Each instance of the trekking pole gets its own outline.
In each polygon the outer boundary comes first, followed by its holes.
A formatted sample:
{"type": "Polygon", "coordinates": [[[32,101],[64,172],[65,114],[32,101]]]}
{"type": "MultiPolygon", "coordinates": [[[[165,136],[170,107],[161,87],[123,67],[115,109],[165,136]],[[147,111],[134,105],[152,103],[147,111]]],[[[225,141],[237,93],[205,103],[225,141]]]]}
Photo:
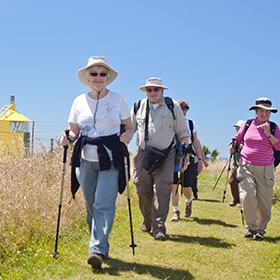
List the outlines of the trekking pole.
{"type": "MultiPolygon", "coordinates": [[[[57,257],[59,254],[58,250],[57,252],[58,244],[59,235],[60,219],[61,215],[62,201],[64,184],[65,168],[66,164],[67,154],[68,145],[64,145],[66,146],[63,146],[64,150],[63,155],[63,163],[62,176],[61,185],[60,198],[58,212],[57,227],[55,244],[55,248],[53,252],[52,253],[54,258],[57,259],[57,257]]],[[[69,130],[66,130],[65,132],[67,136],[68,140],[69,138],[69,130]]]]}
{"type": "Polygon", "coordinates": [[[223,169],[218,178],[212,190],[213,192],[216,187],[224,171],[226,167],[229,162],[229,159],[228,159],[224,167],[223,168],[223,169]]]}
{"type": "MultiPolygon", "coordinates": [[[[130,224],[131,240],[131,244],[128,246],[132,248],[133,255],[135,256],[135,247],[137,247],[137,246],[134,242],[133,228],[132,219],[131,203],[130,199],[129,182],[128,162],[129,153],[124,143],[123,143],[124,157],[125,173],[127,192],[127,196],[129,215],[130,224]]],[[[124,131],[125,133],[125,125],[123,124],[121,124],[120,129],[120,130],[121,135],[124,131]]]]}
{"type": "MultiPolygon", "coordinates": [[[[236,155],[236,151],[237,153],[239,149],[239,145],[235,144],[237,143],[235,138],[232,138],[232,146],[234,147],[235,151],[233,154],[234,160],[234,165],[237,166],[236,155]]],[[[237,184],[238,188],[238,193],[239,197],[240,209],[242,224],[244,225],[244,216],[243,209],[240,196],[240,188],[237,184]]]]}
{"type": "Polygon", "coordinates": [[[225,184],[225,186],[223,194],[223,198],[222,202],[224,202],[226,193],[227,186],[228,180],[229,172],[231,169],[230,165],[231,167],[231,163],[232,155],[234,154],[230,154],[229,163],[227,173],[225,184]]]}

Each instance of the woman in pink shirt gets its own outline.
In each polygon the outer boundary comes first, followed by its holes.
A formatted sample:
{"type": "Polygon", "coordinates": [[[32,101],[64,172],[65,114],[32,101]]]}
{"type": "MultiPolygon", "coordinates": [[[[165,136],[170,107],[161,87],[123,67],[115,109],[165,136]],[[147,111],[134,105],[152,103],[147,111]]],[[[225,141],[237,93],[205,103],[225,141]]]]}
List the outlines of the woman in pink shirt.
{"type": "MultiPolygon", "coordinates": [[[[273,148],[280,151],[280,132],[279,128],[276,124],[274,136],[271,132],[271,128],[272,124],[269,120],[271,112],[276,113],[278,110],[272,107],[271,101],[267,98],[258,98],[254,106],[248,110],[255,110],[256,114],[256,118],[250,124],[245,134],[244,133],[245,123],[241,128],[235,137],[241,144],[242,148],[241,150],[239,167],[237,171],[237,178],[240,183],[240,193],[241,205],[244,211],[244,216],[246,223],[247,231],[244,236],[246,238],[252,238],[255,236],[255,240],[263,240],[266,228],[271,216],[272,199],[274,180],[274,155],[273,148]]],[[[229,151],[233,152],[232,146],[229,151]]]]}

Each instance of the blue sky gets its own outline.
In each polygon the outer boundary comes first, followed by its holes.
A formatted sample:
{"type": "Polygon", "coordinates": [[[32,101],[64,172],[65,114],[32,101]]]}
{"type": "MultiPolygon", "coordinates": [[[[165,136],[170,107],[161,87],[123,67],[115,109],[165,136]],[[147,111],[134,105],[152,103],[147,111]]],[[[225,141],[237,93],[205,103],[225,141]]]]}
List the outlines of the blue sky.
{"type": "MultiPolygon", "coordinates": [[[[0,78],[0,108],[8,103],[10,94],[16,95],[16,107],[19,112],[35,121],[35,137],[45,143],[52,137],[56,138],[66,125],[69,112],[73,99],[87,90],[77,78],[77,70],[86,65],[88,56],[103,55],[108,59],[110,65],[119,72],[119,76],[108,88],[126,96],[129,107],[136,101],[146,96],[137,88],[144,84],[147,77],[158,76],[169,89],[165,94],[175,99],[187,99],[190,104],[189,117],[198,124],[200,141],[212,150],[216,148],[222,157],[228,157],[227,145],[235,131],[232,125],[239,119],[246,119],[254,117],[254,112],[248,110],[258,97],[266,96],[272,100],[273,106],[280,109],[280,85],[279,81],[280,51],[280,0],[209,0],[139,1],[117,0],[97,1],[93,0],[65,1],[0,0],[0,78]]],[[[271,119],[279,123],[279,114],[272,114],[271,119]]],[[[131,149],[135,150],[135,144],[131,143],[131,149]]]]}

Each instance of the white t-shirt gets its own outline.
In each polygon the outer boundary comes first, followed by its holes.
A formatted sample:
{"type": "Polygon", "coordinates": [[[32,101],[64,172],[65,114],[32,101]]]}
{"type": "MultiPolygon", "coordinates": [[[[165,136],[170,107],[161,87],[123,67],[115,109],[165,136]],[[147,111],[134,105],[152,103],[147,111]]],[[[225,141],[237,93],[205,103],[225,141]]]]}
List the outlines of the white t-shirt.
{"type": "MultiPolygon", "coordinates": [[[[189,144],[192,144],[191,136],[191,130],[189,124],[189,119],[186,119],[186,121],[187,127],[190,133],[189,142],[189,144]]],[[[198,128],[194,121],[192,119],[193,125],[193,134],[198,132],[198,128]]],[[[194,157],[194,163],[197,163],[198,161],[198,157],[196,154],[194,157]]],[[[195,152],[194,146],[192,145],[194,150],[195,152]]]]}
{"type": "MultiPolygon", "coordinates": [[[[98,100],[98,101],[89,97],[88,93],[83,94],[77,97],[74,101],[69,115],[68,122],[78,124],[81,134],[90,137],[94,138],[102,136],[109,136],[120,132],[120,127],[121,121],[130,117],[130,111],[128,107],[127,103],[124,97],[117,93],[109,91],[109,93],[104,97],[98,100]],[[93,119],[95,114],[95,120],[93,119]]],[[[81,155],[83,159],[90,161],[98,161],[97,146],[88,144],[84,146],[83,150],[81,155]]],[[[110,157],[112,156],[110,150],[107,150],[110,157]]]]}

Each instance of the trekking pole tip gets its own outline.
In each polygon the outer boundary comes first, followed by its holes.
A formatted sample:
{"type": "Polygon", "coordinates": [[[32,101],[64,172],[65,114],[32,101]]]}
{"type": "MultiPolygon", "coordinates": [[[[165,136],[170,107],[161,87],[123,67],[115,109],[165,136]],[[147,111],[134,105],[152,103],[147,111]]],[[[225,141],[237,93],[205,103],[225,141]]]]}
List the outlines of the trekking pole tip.
{"type": "Polygon", "coordinates": [[[52,254],[53,254],[53,258],[56,259],[58,258],[58,256],[60,253],[56,251],[53,251],[52,254]]]}

